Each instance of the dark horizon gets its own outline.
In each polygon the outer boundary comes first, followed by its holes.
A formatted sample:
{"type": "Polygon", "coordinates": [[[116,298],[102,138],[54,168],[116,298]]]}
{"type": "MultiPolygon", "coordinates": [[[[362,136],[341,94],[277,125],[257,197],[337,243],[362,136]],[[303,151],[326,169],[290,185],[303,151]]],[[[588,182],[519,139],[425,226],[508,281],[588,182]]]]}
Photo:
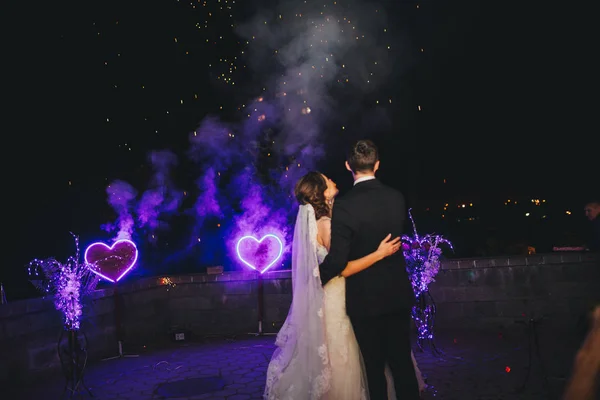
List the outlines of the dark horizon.
{"type": "MultiPolygon", "coordinates": [[[[586,67],[579,67],[574,55],[585,46],[578,30],[556,33],[553,26],[533,17],[537,11],[520,4],[518,13],[506,3],[383,1],[388,14],[390,43],[403,51],[392,56],[395,62],[386,84],[360,99],[364,113],[345,110],[342,99],[335,109],[340,113],[320,137],[327,154],[318,164],[318,169],[333,177],[343,191],[351,187],[351,178],[344,169],[342,145],[358,137],[372,137],[381,149],[382,167],[378,177],[402,191],[427,229],[448,230],[447,223],[428,217],[425,210],[447,202],[472,202],[491,210],[480,223],[496,227],[495,208],[502,209],[505,199],[547,199],[567,230],[581,230],[585,221],[582,210],[585,203],[598,197],[598,150],[587,127],[589,106],[580,100],[577,89],[584,82],[586,67]],[[386,106],[373,106],[375,100],[383,102],[392,99],[386,106]],[[569,221],[561,213],[573,211],[569,221]]],[[[256,12],[255,5],[231,3],[232,9],[223,14],[211,3],[203,10],[176,1],[159,4],[126,4],[109,1],[97,6],[76,6],[82,14],[72,19],[74,3],[41,5],[34,15],[30,11],[15,34],[16,59],[9,90],[14,89],[12,117],[17,121],[16,146],[9,145],[20,161],[15,171],[8,169],[9,187],[15,189],[9,227],[18,229],[17,244],[0,276],[6,287],[13,278],[22,279],[22,265],[35,257],[71,255],[70,230],[81,236],[84,243],[110,237],[100,227],[115,217],[106,200],[105,187],[115,179],[127,181],[143,193],[152,174],[147,159],[149,151],[171,149],[181,159],[173,179],[181,189],[194,192],[197,175],[192,163],[186,161],[190,134],[207,115],[216,115],[227,121],[239,121],[242,115],[236,108],[261,94],[261,84],[246,67],[233,72],[240,81],[235,87],[216,79],[225,70],[221,61],[244,48],[230,24],[246,21],[256,12]],[[207,20],[206,11],[215,14],[208,28],[197,29],[196,23],[207,20]],[[220,46],[205,47],[204,37],[220,46]]],[[[524,230],[530,220],[515,219],[516,230],[524,230]]],[[[176,221],[172,226],[185,226],[185,216],[176,221]]]]}

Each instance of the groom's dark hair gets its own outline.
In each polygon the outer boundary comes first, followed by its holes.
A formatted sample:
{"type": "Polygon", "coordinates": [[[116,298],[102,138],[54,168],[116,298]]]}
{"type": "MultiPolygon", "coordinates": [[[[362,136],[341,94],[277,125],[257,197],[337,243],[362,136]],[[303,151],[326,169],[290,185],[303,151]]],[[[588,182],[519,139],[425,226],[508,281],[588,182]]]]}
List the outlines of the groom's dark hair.
{"type": "Polygon", "coordinates": [[[378,147],[370,140],[359,140],[350,148],[347,154],[346,160],[351,169],[355,173],[374,172],[375,165],[379,160],[378,147]]]}

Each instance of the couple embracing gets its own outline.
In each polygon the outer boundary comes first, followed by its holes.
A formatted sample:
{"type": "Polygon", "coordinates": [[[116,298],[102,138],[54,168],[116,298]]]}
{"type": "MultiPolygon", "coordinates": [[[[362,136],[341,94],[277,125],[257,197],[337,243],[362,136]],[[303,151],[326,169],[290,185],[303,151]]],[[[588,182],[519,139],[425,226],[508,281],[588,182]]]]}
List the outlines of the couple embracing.
{"type": "Polygon", "coordinates": [[[300,205],[295,227],[292,248],[292,267],[293,299],[288,316],[276,339],[276,348],[268,368],[264,398],[270,400],[417,400],[425,387],[410,347],[410,310],[414,302],[414,296],[400,248],[400,241],[406,214],[404,199],[401,193],[384,185],[374,177],[379,165],[378,149],[370,140],[360,140],[352,147],[347,156],[346,167],[354,176],[354,189],[333,204],[338,191],[333,181],[318,172],[311,172],[300,179],[294,191],[300,205]]]}

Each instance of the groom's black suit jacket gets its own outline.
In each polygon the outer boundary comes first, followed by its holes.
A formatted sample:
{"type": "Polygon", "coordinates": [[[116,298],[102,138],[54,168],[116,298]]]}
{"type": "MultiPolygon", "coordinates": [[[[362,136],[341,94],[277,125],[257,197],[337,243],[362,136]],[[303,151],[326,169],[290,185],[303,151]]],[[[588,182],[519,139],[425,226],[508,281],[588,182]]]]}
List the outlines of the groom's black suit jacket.
{"type": "MultiPolygon", "coordinates": [[[[339,275],[349,261],[358,259],[376,250],[387,234],[391,233],[393,238],[402,235],[406,218],[406,208],[403,195],[398,191],[386,186],[376,179],[358,182],[349,193],[336,201],[333,208],[331,242],[331,250],[320,266],[320,274],[323,286],[335,276],[339,275]]],[[[378,262],[369,268],[346,279],[346,302],[347,314],[351,317],[362,317],[383,315],[405,310],[413,305],[414,295],[406,270],[402,250],[378,262]]]]}

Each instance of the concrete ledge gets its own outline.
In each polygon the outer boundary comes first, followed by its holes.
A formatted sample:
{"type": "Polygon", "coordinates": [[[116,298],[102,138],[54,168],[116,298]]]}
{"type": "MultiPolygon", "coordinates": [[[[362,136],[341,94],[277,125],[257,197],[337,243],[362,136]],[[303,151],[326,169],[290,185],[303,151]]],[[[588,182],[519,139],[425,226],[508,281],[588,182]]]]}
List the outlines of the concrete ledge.
{"type": "MultiPolygon", "coordinates": [[[[530,256],[448,260],[444,261],[436,282],[431,285],[431,293],[438,307],[437,324],[439,330],[457,327],[476,329],[495,329],[519,324],[531,318],[541,318],[559,328],[571,329],[585,319],[585,313],[600,302],[600,256],[588,253],[556,253],[530,256]]],[[[184,330],[191,339],[217,335],[247,334],[258,330],[258,273],[251,271],[237,271],[214,274],[196,274],[150,277],[121,283],[115,297],[115,288],[108,287],[95,291],[85,300],[82,327],[88,337],[88,349],[92,359],[116,355],[117,348],[117,328],[115,318],[115,298],[121,306],[121,325],[126,348],[132,351],[157,343],[168,341],[173,330],[184,330]]],[[[0,381],[26,379],[58,369],[56,343],[62,328],[62,316],[55,310],[51,299],[37,298],[0,305],[0,381]]],[[[291,270],[276,270],[262,274],[264,293],[263,332],[277,332],[287,315],[292,299],[291,270]]]]}

